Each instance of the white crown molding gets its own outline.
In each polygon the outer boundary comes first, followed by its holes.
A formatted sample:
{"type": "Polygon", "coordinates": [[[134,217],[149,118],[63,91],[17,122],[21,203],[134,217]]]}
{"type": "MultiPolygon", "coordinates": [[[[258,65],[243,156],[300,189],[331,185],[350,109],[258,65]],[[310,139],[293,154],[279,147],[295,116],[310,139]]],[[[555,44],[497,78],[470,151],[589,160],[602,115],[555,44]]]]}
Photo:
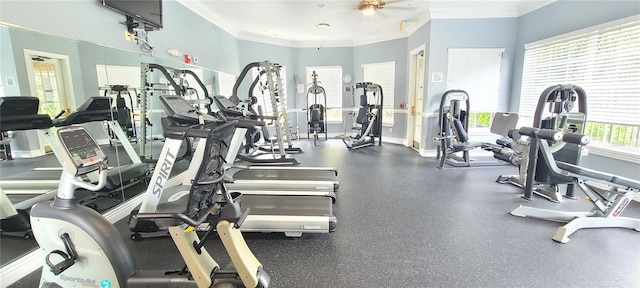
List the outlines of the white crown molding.
{"type": "Polygon", "coordinates": [[[483,8],[472,8],[430,8],[430,19],[467,19],[490,18],[504,18],[519,17],[519,12],[517,7],[505,8],[489,8],[491,7],[483,8]]]}
{"type": "Polygon", "coordinates": [[[201,5],[202,1],[188,0],[175,0],[177,2],[198,15],[207,21],[208,21],[224,31],[230,34],[236,38],[238,38],[237,34],[240,32],[236,29],[233,29],[234,25],[216,17],[214,13],[208,9],[205,5],[201,5]]]}
{"type": "Polygon", "coordinates": [[[190,0],[175,0],[180,4],[234,37],[239,40],[242,40],[295,48],[349,47],[354,47],[405,38],[411,35],[424,25],[433,19],[469,19],[492,18],[515,18],[545,6],[558,0],[531,1],[517,7],[501,8],[490,7],[484,8],[431,8],[426,12],[412,20],[406,21],[405,31],[389,34],[372,36],[349,40],[313,40],[297,41],[250,33],[239,31],[233,24],[218,17],[203,4],[202,1],[190,0]]]}
{"type": "Polygon", "coordinates": [[[528,1],[522,4],[518,7],[519,11],[519,15],[517,16],[521,16],[550,4],[557,1],[558,0],[539,0],[537,1],[528,1]]]}

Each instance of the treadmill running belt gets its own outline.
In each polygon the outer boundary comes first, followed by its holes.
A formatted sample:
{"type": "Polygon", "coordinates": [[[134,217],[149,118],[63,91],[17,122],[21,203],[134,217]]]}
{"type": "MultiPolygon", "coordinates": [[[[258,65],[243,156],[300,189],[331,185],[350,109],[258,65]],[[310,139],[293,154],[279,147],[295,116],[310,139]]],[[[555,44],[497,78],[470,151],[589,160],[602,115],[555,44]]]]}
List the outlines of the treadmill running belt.
{"type": "Polygon", "coordinates": [[[250,207],[249,215],[275,215],[298,216],[328,216],[332,215],[332,205],[330,197],[316,196],[275,196],[253,195],[241,195],[240,202],[242,208],[250,207]]]}
{"type": "Polygon", "coordinates": [[[290,169],[292,170],[282,169],[269,170],[267,169],[244,169],[246,170],[241,170],[232,175],[235,180],[282,180],[325,181],[336,181],[335,171],[327,171],[321,170],[317,171],[301,170],[290,169]]]}

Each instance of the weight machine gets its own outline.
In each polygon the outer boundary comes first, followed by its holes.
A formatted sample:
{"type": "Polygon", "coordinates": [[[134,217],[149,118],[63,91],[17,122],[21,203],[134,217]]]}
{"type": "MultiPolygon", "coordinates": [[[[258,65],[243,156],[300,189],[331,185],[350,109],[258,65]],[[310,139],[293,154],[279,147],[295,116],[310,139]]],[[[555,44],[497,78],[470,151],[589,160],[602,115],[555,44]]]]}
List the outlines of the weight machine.
{"type": "MultiPolygon", "coordinates": [[[[550,129],[582,134],[584,133],[587,114],[587,100],[586,92],[579,86],[568,84],[564,85],[556,85],[546,88],[541,94],[535,111],[533,123],[534,128],[550,129]],[[578,103],[578,112],[572,112],[576,103],[578,103]],[[547,114],[545,118],[545,108],[547,108],[547,114]]],[[[574,199],[574,185],[572,181],[552,174],[549,167],[544,161],[538,143],[534,141],[524,141],[519,140],[520,135],[512,133],[513,137],[525,147],[519,167],[519,175],[500,175],[496,181],[500,183],[508,183],[524,189],[523,199],[530,200],[534,193],[554,202],[562,202],[563,198],[559,191],[558,184],[568,184],[564,197],[574,199]]],[[[575,165],[579,165],[581,146],[574,143],[568,143],[560,141],[550,147],[555,159],[561,161],[575,165]]]]}
{"type": "Polygon", "coordinates": [[[382,138],[382,121],[381,117],[383,105],[383,91],[380,85],[369,82],[355,83],[355,89],[363,89],[363,93],[360,97],[360,107],[356,119],[356,124],[361,125],[357,127],[353,127],[354,130],[358,131],[356,137],[349,136],[342,139],[348,149],[356,149],[376,144],[376,137],[379,145],[382,145],[381,136],[382,138]],[[369,102],[370,96],[373,101],[369,102]]]}
{"type": "Polygon", "coordinates": [[[309,133],[313,133],[314,145],[317,145],[317,141],[320,133],[324,134],[324,140],[328,140],[326,116],[327,99],[326,92],[323,87],[318,85],[318,76],[314,70],[312,74],[312,82],[308,90],[306,99],[308,108],[307,119],[308,126],[307,133],[307,139],[311,138],[309,133]],[[324,104],[318,103],[318,95],[322,95],[324,104]],[[310,105],[309,101],[310,95],[313,95],[314,103],[310,105]]]}
{"type": "Polygon", "coordinates": [[[253,105],[257,102],[253,92],[254,88],[258,85],[263,97],[265,93],[269,93],[271,103],[272,115],[262,115],[260,106],[256,112],[259,119],[272,121],[276,135],[275,137],[269,137],[267,126],[263,127],[263,138],[269,145],[257,148],[260,150],[273,153],[273,159],[270,164],[276,163],[295,164],[299,163],[295,159],[288,157],[287,153],[303,153],[302,149],[293,146],[292,139],[291,127],[287,113],[282,80],[280,76],[280,65],[267,61],[250,63],[244,67],[233,88],[233,94],[229,99],[239,99],[238,88],[252,68],[258,69],[258,76],[253,80],[248,92],[249,105],[253,105]]]}
{"type": "MultiPolygon", "coordinates": [[[[445,91],[442,96],[439,109],[439,135],[432,139],[438,143],[437,148],[437,157],[440,161],[439,168],[444,168],[445,163],[455,167],[487,166],[504,165],[508,163],[494,159],[482,161],[470,158],[470,151],[480,148],[486,150],[497,150],[502,149],[501,144],[497,144],[476,142],[470,142],[468,133],[469,125],[470,97],[466,91],[456,89],[445,91]]],[[[512,113],[503,113],[499,112],[493,114],[490,131],[494,134],[500,135],[506,137],[509,130],[515,128],[519,119],[518,114],[512,113]]],[[[504,143],[501,138],[497,143],[504,143]]]]}
{"type": "MultiPolygon", "coordinates": [[[[149,161],[154,162],[151,156],[147,154],[146,148],[147,134],[147,127],[152,125],[148,113],[148,97],[153,95],[154,91],[161,91],[165,94],[174,94],[186,98],[190,95],[196,94],[196,99],[191,101],[200,109],[205,108],[208,113],[212,112],[210,106],[213,102],[208,94],[206,86],[194,72],[186,69],[177,69],[152,63],[141,63],[141,87],[143,87],[139,97],[140,101],[140,134],[139,141],[140,157],[145,161],[149,161]],[[149,81],[149,75],[158,70],[167,81],[168,84],[160,83],[154,83],[149,81]],[[189,86],[188,81],[186,81],[187,76],[191,76],[204,93],[201,98],[195,89],[189,86]]],[[[191,145],[186,138],[187,148],[181,158],[189,158],[192,156],[191,145]]]]}

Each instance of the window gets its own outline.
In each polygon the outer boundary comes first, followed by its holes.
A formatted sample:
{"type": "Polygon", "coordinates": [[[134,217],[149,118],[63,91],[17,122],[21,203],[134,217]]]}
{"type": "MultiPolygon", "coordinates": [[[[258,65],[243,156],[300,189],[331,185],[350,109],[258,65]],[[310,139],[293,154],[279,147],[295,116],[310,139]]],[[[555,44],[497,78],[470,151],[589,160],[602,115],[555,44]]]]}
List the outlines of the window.
{"type": "MultiPolygon", "coordinates": [[[[105,89],[108,89],[110,85],[125,85],[131,88],[135,88],[138,93],[140,93],[140,72],[140,66],[127,66],[105,65],[98,64],[96,67],[99,89],[100,94],[104,93],[105,89]]],[[[139,104],[135,97],[133,91],[129,91],[129,92],[133,98],[133,107],[129,108],[137,110],[139,104]]],[[[127,105],[130,105],[129,100],[125,98],[127,105]]],[[[129,97],[125,95],[124,97],[129,97]]]]}
{"type": "MultiPolygon", "coordinates": [[[[254,88],[253,94],[257,99],[257,105],[261,106],[264,115],[269,115],[273,114],[270,92],[267,88],[262,92],[260,86],[265,86],[266,88],[267,82],[266,84],[267,78],[264,76],[262,76],[254,88]]],[[[286,107],[286,82],[286,67],[282,66],[280,69],[280,77],[282,81],[282,88],[284,96],[281,101],[284,101],[282,106],[286,107]]],[[[258,68],[252,68],[252,75],[254,80],[258,75],[258,68]]]]}
{"type": "Polygon", "coordinates": [[[471,108],[469,112],[469,128],[486,128],[490,127],[492,114],[497,111],[499,98],[500,76],[502,57],[504,49],[448,49],[447,90],[454,89],[461,89],[468,93],[471,108]]]}
{"type": "MultiPolygon", "coordinates": [[[[312,74],[314,70],[318,76],[318,85],[324,88],[327,98],[326,103],[327,113],[326,118],[328,122],[342,122],[342,66],[320,66],[318,67],[306,67],[306,87],[308,89],[312,82],[312,74]]],[[[307,94],[308,100],[308,106],[314,103],[313,94],[307,94]]],[[[320,104],[324,105],[322,96],[319,96],[318,101],[320,104]]],[[[304,107],[308,109],[310,107],[304,107]]]]}
{"type": "Polygon", "coordinates": [[[215,95],[222,95],[228,97],[232,96],[233,90],[233,86],[235,85],[236,79],[235,75],[222,72],[218,72],[218,90],[215,95]]]}
{"type": "Polygon", "coordinates": [[[375,63],[362,65],[363,71],[363,78],[364,82],[371,82],[380,85],[383,91],[383,126],[393,127],[394,123],[394,102],[395,80],[395,62],[384,62],[382,63],[375,63]]]}
{"type": "Polygon", "coordinates": [[[565,35],[527,44],[525,50],[520,105],[520,114],[526,116],[532,116],[541,92],[547,87],[558,84],[573,84],[581,86],[587,92],[587,123],[585,133],[591,136],[591,151],[597,152],[599,146],[601,154],[615,158],[621,151],[629,150],[635,155],[640,149],[640,113],[636,113],[640,106],[640,21],[636,16],[633,20],[625,19],[565,35]]]}

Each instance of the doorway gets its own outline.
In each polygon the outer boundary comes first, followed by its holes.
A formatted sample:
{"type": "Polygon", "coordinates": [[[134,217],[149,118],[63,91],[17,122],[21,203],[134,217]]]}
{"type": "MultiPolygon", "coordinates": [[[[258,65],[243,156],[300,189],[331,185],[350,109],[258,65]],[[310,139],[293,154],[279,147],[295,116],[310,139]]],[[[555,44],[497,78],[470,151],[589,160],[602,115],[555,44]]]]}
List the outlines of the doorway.
{"type": "MultiPolygon", "coordinates": [[[[24,52],[26,69],[28,77],[30,93],[33,96],[38,97],[40,101],[39,114],[47,114],[52,118],[61,115],[67,115],[75,105],[72,86],[69,59],[68,55],[62,55],[39,51],[25,49],[24,52]]],[[[38,134],[38,140],[40,149],[42,154],[52,151],[39,132],[38,134]]]]}
{"type": "Polygon", "coordinates": [[[408,131],[408,146],[419,152],[422,147],[423,123],[423,112],[425,88],[425,71],[426,67],[425,54],[425,45],[422,45],[410,52],[410,77],[409,90],[410,94],[409,101],[410,113],[408,121],[409,127],[414,127],[408,131]]]}

